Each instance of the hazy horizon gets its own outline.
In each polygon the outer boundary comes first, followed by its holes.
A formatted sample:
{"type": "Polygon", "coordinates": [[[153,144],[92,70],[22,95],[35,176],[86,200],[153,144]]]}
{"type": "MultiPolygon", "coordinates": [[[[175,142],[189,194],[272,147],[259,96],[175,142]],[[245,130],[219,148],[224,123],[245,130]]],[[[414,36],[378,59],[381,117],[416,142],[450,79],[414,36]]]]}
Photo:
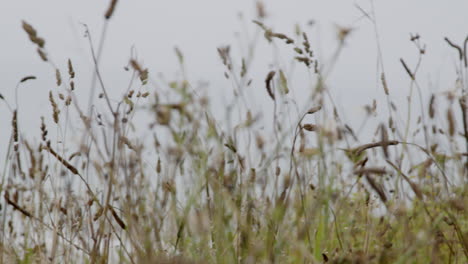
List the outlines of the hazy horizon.
{"type": "MultiPolygon", "coordinates": [[[[184,54],[189,80],[194,86],[200,81],[209,82],[209,91],[214,107],[222,107],[232,93],[232,88],[223,75],[224,70],[216,50],[217,47],[229,44],[235,54],[239,54],[240,45],[235,33],[244,34],[246,29],[252,37],[258,27],[251,22],[256,16],[255,1],[170,1],[162,3],[151,1],[119,1],[116,11],[108,26],[100,67],[105,83],[109,88],[112,98],[118,101],[127,88],[131,73],[124,71],[133,50],[152,76],[163,74],[168,79],[174,78],[180,69],[173,48],[177,46],[184,54]],[[242,12],[243,20],[238,19],[242,12]]],[[[89,27],[95,46],[98,45],[108,1],[56,1],[9,1],[0,12],[0,35],[4,37],[0,51],[2,88],[0,92],[10,103],[14,103],[15,87],[20,79],[28,75],[35,75],[38,79],[21,85],[19,92],[21,112],[19,122],[28,137],[39,139],[40,116],[50,117],[51,110],[48,99],[48,91],[56,89],[54,71],[50,66],[42,62],[21,26],[23,20],[31,24],[46,41],[46,49],[64,75],[67,61],[72,60],[77,75],[76,92],[81,106],[86,107],[93,69],[92,59],[83,24],[89,27]]],[[[298,1],[264,1],[267,15],[264,23],[276,31],[293,35],[296,23],[309,34],[316,56],[326,64],[330,59],[338,44],[336,37],[337,25],[352,28],[352,32],[327,83],[331,94],[347,122],[357,125],[365,114],[362,106],[385,98],[380,85],[376,38],[372,22],[363,12],[372,12],[370,1],[298,1]],[[316,23],[312,27],[307,24],[312,20],[316,23]]],[[[409,40],[411,34],[419,34],[427,49],[418,76],[426,101],[432,92],[442,92],[455,88],[457,54],[444,40],[445,36],[460,44],[468,34],[462,27],[468,20],[464,12],[468,7],[468,1],[452,1],[449,5],[439,1],[374,1],[376,18],[387,78],[391,91],[391,98],[404,106],[410,80],[401,66],[399,59],[404,58],[410,67],[414,67],[417,61],[418,51],[409,40]]],[[[261,36],[258,40],[254,63],[250,71],[253,80],[252,93],[248,99],[260,110],[271,107],[264,89],[264,78],[274,61],[290,69],[289,56],[280,57],[289,50],[282,43],[277,45],[280,58],[272,57],[271,45],[261,36]]],[[[294,80],[291,85],[292,95],[302,106],[303,94],[309,94],[308,76],[299,70],[294,72],[294,80]]],[[[12,118],[3,102],[0,106],[0,122],[6,124],[12,118]]],[[[0,143],[4,146],[10,133],[8,127],[2,134],[0,143]]]]}

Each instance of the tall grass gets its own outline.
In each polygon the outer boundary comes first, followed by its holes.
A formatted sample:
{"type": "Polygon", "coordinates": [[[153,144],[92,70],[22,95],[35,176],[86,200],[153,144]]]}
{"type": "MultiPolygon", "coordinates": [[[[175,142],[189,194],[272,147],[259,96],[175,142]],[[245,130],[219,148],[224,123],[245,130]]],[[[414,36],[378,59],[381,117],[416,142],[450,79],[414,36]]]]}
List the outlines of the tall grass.
{"type": "MultiPolygon", "coordinates": [[[[419,59],[414,69],[402,58],[402,67],[411,81],[407,112],[397,109],[382,63],[380,75],[382,91],[386,96],[386,102],[375,102],[366,107],[368,119],[378,120],[378,125],[364,138],[344,121],[327,87],[329,75],[352,31],[348,28],[339,28],[337,34],[338,46],[331,61],[318,61],[307,32],[298,27],[294,36],[276,32],[265,23],[265,8],[259,1],[257,18],[251,25],[257,29],[257,36],[248,43],[250,48],[240,57],[232,56],[230,46],[219,47],[218,52],[226,77],[234,89],[233,95],[223,114],[210,107],[210,97],[194,87],[184,74],[171,83],[157,78],[136,58],[130,59],[127,70],[133,73],[128,88],[118,101],[111,99],[99,68],[99,60],[107,22],[97,52],[91,34],[86,30],[95,69],[89,108],[84,110],[75,94],[75,73],[72,57],[64,66],[51,60],[45,41],[34,27],[25,21],[21,25],[43,61],[53,69],[57,86],[44,96],[49,98],[51,115],[42,118],[40,127],[35,131],[23,131],[18,123],[22,109],[16,109],[10,98],[0,97],[11,113],[12,134],[1,173],[0,258],[4,263],[82,263],[446,263],[466,263],[468,256],[467,182],[468,176],[467,90],[467,41],[459,45],[446,39],[459,58],[457,88],[449,93],[423,94],[417,73],[426,51],[418,35],[411,36],[411,41],[417,48],[419,59]],[[311,92],[305,105],[298,105],[289,95],[292,88],[288,70],[274,64],[265,76],[252,76],[250,69],[254,56],[254,46],[260,41],[288,48],[296,55],[291,57],[292,65],[305,68],[310,75],[311,92]],[[271,101],[271,108],[256,113],[248,102],[249,90],[253,79],[263,81],[264,96],[271,101]],[[386,105],[388,111],[381,117],[376,104],[386,105]],[[139,114],[150,121],[144,125],[135,121],[139,114]],[[40,135],[40,140],[30,140],[33,135],[40,135]]],[[[106,22],[111,19],[118,1],[113,1],[105,14],[106,22]]],[[[185,69],[183,52],[175,49],[183,73],[185,69]]],[[[36,76],[27,76],[18,82],[17,90],[25,82],[33,82],[36,76]]]]}

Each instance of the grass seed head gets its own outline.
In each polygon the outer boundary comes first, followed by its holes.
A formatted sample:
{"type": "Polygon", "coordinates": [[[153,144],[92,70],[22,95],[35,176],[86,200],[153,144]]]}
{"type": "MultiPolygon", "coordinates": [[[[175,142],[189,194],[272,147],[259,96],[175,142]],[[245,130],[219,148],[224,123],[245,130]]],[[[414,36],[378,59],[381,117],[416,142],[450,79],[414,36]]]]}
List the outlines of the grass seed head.
{"type": "Polygon", "coordinates": [[[313,114],[321,110],[322,108],[322,106],[320,105],[318,106],[317,106],[310,108],[307,112],[307,114],[313,114]]]}
{"type": "Polygon", "coordinates": [[[38,46],[40,48],[44,48],[45,42],[45,40],[37,35],[37,32],[31,25],[24,21],[22,21],[22,26],[24,30],[27,34],[31,42],[32,42],[38,46]]]}
{"type": "Polygon", "coordinates": [[[382,85],[384,89],[385,94],[388,95],[389,95],[389,90],[388,86],[384,72],[382,72],[381,75],[381,79],[382,85]]]}
{"type": "Polygon", "coordinates": [[[75,76],[75,71],[74,71],[72,63],[70,59],[68,59],[68,71],[70,79],[73,79],[75,76]]]}
{"type": "Polygon", "coordinates": [[[56,124],[58,124],[59,120],[59,117],[60,111],[57,104],[54,99],[52,92],[51,90],[49,93],[49,100],[51,104],[53,111],[53,119],[56,124]]]}
{"type": "Polygon", "coordinates": [[[456,124],[455,119],[452,108],[449,108],[447,111],[447,118],[449,127],[448,130],[449,131],[449,135],[453,137],[456,131],[456,124]]]}
{"type": "Polygon", "coordinates": [[[115,8],[117,4],[118,0],[111,0],[111,2],[105,14],[105,19],[108,20],[111,18],[115,10],[115,8]]]}
{"type": "Polygon", "coordinates": [[[48,60],[48,58],[46,54],[41,48],[37,48],[37,52],[41,59],[45,62],[49,61],[48,60]]]}
{"type": "Polygon", "coordinates": [[[61,75],[59,69],[56,69],[55,75],[56,77],[56,82],[57,86],[60,86],[62,84],[62,80],[61,75]]]}
{"type": "Polygon", "coordinates": [[[20,81],[20,83],[26,82],[26,81],[30,80],[34,80],[37,78],[34,76],[25,76],[27,77],[23,77],[20,81]]]}
{"type": "Polygon", "coordinates": [[[432,94],[430,99],[429,108],[429,116],[432,120],[434,118],[435,114],[435,96],[436,95],[432,94]]]}
{"type": "Polygon", "coordinates": [[[317,125],[311,124],[305,124],[301,127],[304,129],[308,131],[317,131],[318,127],[317,125]]]}
{"type": "Polygon", "coordinates": [[[17,110],[14,110],[12,120],[13,136],[13,138],[14,142],[18,142],[19,135],[18,130],[17,114],[17,110]]]}
{"type": "Polygon", "coordinates": [[[265,78],[266,87],[268,94],[274,102],[275,99],[275,96],[273,92],[271,82],[272,84],[272,80],[276,73],[275,71],[270,71],[267,75],[266,80],[265,78]]]}
{"type": "Polygon", "coordinates": [[[264,3],[262,2],[264,1],[257,1],[256,4],[257,17],[260,19],[263,19],[267,17],[267,16],[264,3]]]}

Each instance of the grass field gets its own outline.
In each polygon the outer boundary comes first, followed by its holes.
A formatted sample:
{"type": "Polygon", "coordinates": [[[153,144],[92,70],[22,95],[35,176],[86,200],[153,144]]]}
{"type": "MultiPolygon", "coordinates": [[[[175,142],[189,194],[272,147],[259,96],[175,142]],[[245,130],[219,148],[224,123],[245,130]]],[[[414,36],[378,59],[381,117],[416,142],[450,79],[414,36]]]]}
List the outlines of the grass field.
{"type": "MultiPolygon", "coordinates": [[[[42,117],[40,127],[33,131],[24,130],[18,125],[23,109],[16,109],[18,99],[1,96],[2,113],[10,115],[12,133],[0,173],[0,259],[2,263],[458,263],[468,263],[468,144],[467,93],[468,85],[467,40],[462,44],[446,39],[447,47],[458,57],[456,89],[435,94],[423,94],[417,73],[426,51],[419,35],[413,35],[407,44],[416,46],[419,60],[415,68],[401,58],[402,72],[410,82],[407,111],[397,108],[384,70],[379,73],[379,86],[386,99],[366,106],[366,116],[375,127],[364,127],[368,132],[362,133],[344,122],[328,90],[328,65],[335,65],[352,29],[337,28],[337,48],[331,61],[318,61],[309,40],[310,36],[298,26],[291,36],[273,30],[265,20],[264,6],[258,3],[257,18],[249,25],[259,31],[255,41],[283,47],[291,51],[290,63],[310,73],[310,93],[306,105],[296,105],[289,94],[292,88],[288,70],[277,67],[265,70],[266,76],[251,76],[250,68],[254,55],[248,51],[240,57],[233,56],[229,45],[217,49],[233,98],[221,114],[210,106],[213,98],[194,87],[184,74],[171,81],[159,79],[136,58],[130,59],[126,70],[132,74],[129,87],[117,101],[111,98],[98,66],[99,51],[92,35],[86,33],[95,67],[94,105],[88,107],[76,97],[74,59],[61,58],[62,64],[52,60],[40,30],[23,20],[22,29],[39,56],[30,60],[42,60],[56,77],[56,84],[45,97],[50,100],[50,115],[42,117]],[[271,107],[257,114],[247,102],[252,80],[260,80],[265,98],[271,101],[271,107]],[[148,121],[142,125],[134,120],[140,117],[148,121]]],[[[112,1],[104,16],[105,24],[111,21],[117,1],[112,1]]],[[[184,73],[184,53],[175,48],[175,57],[184,73]]],[[[26,76],[18,82],[17,90],[26,82],[34,82],[37,76],[26,76]]]]}

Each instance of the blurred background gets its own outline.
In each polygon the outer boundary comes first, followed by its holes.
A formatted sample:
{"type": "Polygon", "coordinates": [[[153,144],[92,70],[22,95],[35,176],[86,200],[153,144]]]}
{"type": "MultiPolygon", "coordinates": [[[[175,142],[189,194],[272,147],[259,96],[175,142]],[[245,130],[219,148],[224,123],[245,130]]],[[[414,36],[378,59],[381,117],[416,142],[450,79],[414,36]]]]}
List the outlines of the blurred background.
{"type": "MultiPolygon", "coordinates": [[[[339,44],[337,37],[338,28],[350,28],[351,32],[327,81],[328,88],[346,122],[358,127],[365,114],[364,105],[385,100],[380,78],[377,43],[381,45],[382,56],[391,98],[404,108],[411,81],[399,62],[403,57],[411,68],[415,68],[419,52],[410,40],[411,33],[421,35],[421,43],[426,45],[426,52],[417,75],[427,103],[431,92],[439,93],[454,89],[456,82],[457,53],[443,40],[446,36],[456,43],[462,43],[467,34],[468,16],[468,2],[461,0],[444,1],[432,0],[355,1],[343,0],[264,0],[266,17],[262,22],[277,32],[293,35],[298,24],[309,36],[315,56],[327,67],[339,44]]],[[[169,1],[136,0],[118,2],[117,8],[107,28],[100,64],[103,79],[113,99],[120,100],[128,87],[131,73],[124,70],[133,54],[148,69],[151,76],[162,76],[169,81],[181,75],[174,47],[178,47],[183,53],[188,80],[195,87],[203,87],[210,96],[214,109],[222,108],[234,92],[231,85],[224,77],[224,69],[216,49],[230,44],[233,56],[239,63],[247,42],[252,40],[260,28],[251,22],[257,18],[256,1],[248,0],[229,1],[225,0],[177,0],[169,1]]],[[[65,77],[67,72],[67,59],[72,59],[76,73],[75,85],[80,105],[87,106],[94,66],[88,41],[83,24],[88,25],[96,50],[104,27],[104,14],[110,1],[80,0],[46,0],[42,1],[2,1],[0,11],[0,92],[14,108],[15,88],[20,79],[32,74],[38,79],[21,84],[18,94],[20,129],[31,139],[40,139],[40,115],[49,118],[52,112],[48,97],[49,91],[56,89],[54,69],[42,62],[21,26],[22,20],[31,24],[46,41],[45,47],[49,55],[65,77]]],[[[289,70],[291,96],[297,100],[299,105],[304,105],[311,88],[308,73],[299,66],[290,69],[291,55],[290,48],[279,42],[272,48],[260,33],[250,73],[252,80],[248,98],[254,112],[272,107],[264,87],[265,75],[277,65],[282,65],[289,70]]],[[[4,103],[0,103],[0,154],[4,157],[6,143],[10,136],[10,128],[4,125],[11,123],[11,114],[4,103]]],[[[377,110],[381,113],[388,110],[382,103],[377,110]]]]}

